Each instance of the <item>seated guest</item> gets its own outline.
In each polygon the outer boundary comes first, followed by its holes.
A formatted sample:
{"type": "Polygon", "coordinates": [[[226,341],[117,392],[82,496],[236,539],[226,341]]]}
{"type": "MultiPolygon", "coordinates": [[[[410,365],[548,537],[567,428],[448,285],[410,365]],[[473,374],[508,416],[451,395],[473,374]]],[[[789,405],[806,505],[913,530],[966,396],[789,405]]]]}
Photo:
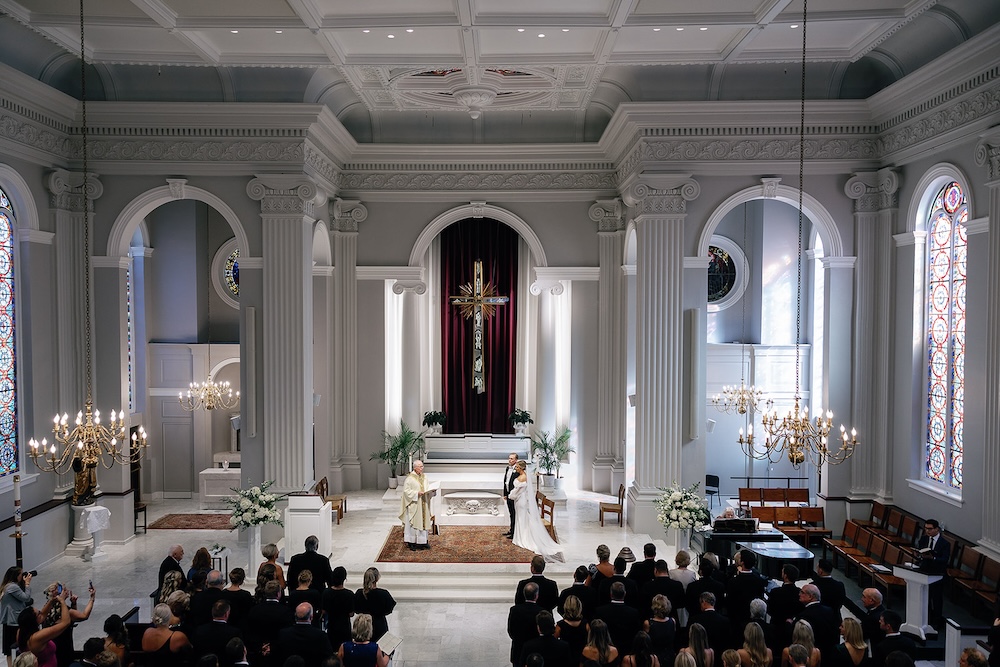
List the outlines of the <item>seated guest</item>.
{"type": "Polygon", "coordinates": [[[537,637],[526,641],[521,651],[519,664],[526,664],[529,655],[538,654],[543,658],[543,665],[549,667],[571,667],[576,665],[571,658],[569,644],[555,636],[555,623],[551,613],[544,610],[536,614],[537,637]]]}
{"type": "MultiPolygon", "coordinates": [[[[767,621],[767,603],[763,600],[758,598],[750,601],[750,619],[747,625],[754,623],[759,625],[764,638],[764,642],[769,648],[774,645],[773,633],[770,626],[767,621]]],[[[743,630],[734,627],[734,630],[740,632],[740,638],[743,634],[743,630]]]]}
{"type": "MultiPolygon", "coordinates": [[[[674,667],[697,667],[694,657],[689,653],[683,650],[680,650],[675,658],[674,667]]],[[[583,667],[589,667],[585,662],[583,667]]]]}
{"type": "Polygon", "coordinates": [[[969,647],[964,649],[960,656],[959,667],[987,667],[988,664],[985,656],[977,648],[969,647]]]}
{"type": "Polygon", "coordinates": [[[691,656],[694,660],[696,667],[713,667],[714,659],[714,651],[708,643],[708,636],[704,627],[697,622],[693,622],[689,627],[688,638],[688,646],[680,650],[691,656]]]}
{"type": "Polygon", "coordinates": [[[586,645],[590,627],[584,619],[581,601],[574,595],[570,595],[565,599],[561,613],[562,617],[555,627],[555,637],[566,641],[570,648],[570,655],[574,665],[578,665],[581,659],[583,649],[586,645]]]}
{"type": "Polygon", "coordinates": [[[179,664],[184,664],[191,649],[190,641],[185,633],[170,628],[172,613],[168,605],[162,603],[155,606],[152,613],[152,626],[144,631],[141,641],[141,646],[145,656],[144,660],[147,667],[172,667],[179,664]]]}
{"type": "Polygon", "coordinates": [[[723,652],[721,657],[722,667],[740,667],[741,663],[741,659],[739,653],[733,649],[728,649],[723,652]]]}
{"type": "Polygon", "coordinates": [[[116,614],[112,614],[104,623],[105,641],[105,650],[113,652],[123,666],[129,664],[127,658],[128,649],[130,641],[128,633],[120,616],[116,614]]]}
{"type": "Polygon", "coordinates": [[[348,572],[344,567],[339,566],[333,569],[333,585],[324,592],[322,598],[322,606],[327,622],[327,631],[332,647],[338,649],[343,642],[353,639],[351,618],[354,614],[354,593],[344,587],[348,572]]]}
{"type": "Polygon", "coordinates": [[[832,651],[839,642],[839,616],[821,601],[821,594],[818,588],[813,584],[805,584],[800,591],[800,601],[805,605],[797,620],[807,620],[814,634],[815,645],[821,652],[832,651]]]}
{"type": "Polygon", "coordinates": [[[217,570],[211,570],[206,577],[206,589],[192,594],[189,613],[191,625],[196,628],[212,620],[212,611],[216,602],[223,599],[223,588],[225,581],[223,574],[217,570]]]}
{"type": "Polygon", "coordinates": [[[611,586],[611,601],[607,604],[599,606],[594,613],[595,620],[600,619],[606,624],[612,644],[623,648],[630,646],[636,632],[641,629],[643,620],[638,611],[625,603],[625,584],[621,581],[615,581],[611,586]]]}
{"type": "Polygon", "coordinates": [[[230,618],[231,623],[242,629],[249,609],[255,604],[252,594],[248,591],[242,589],[246,574],[244,569],[238,567],[232,569],[229,574],[230,586],[223,588],[223,599],[229,602],[231,607],[230,618]]]}
{"type": "Polygon", "coordinates": [[[652,652],[652,647],[649,635],[646,632],[640,631],[635,636],[630,653],[624,657],[621,663],[622,667],[659,667],[660,663],[657,655],[652,652]]]}
{"type": "Polygon", "coordinates": [[[559,598],[558,586],[555,581],[544,576],[546,564],[544,557],[540,555],[535,555],[530,562],[530,577],[519,581],[515,591],[514,604],[519,604],[524,602],[523,588],[527,583],[532,582],[538,586],[538,605],[543,609],[550,612],[558,606],[559,598]]]}
{"type": "Polygon", "coordinates": [[[286,602],[293,609],[303,602],[309,603],[316,612],[314,612],[313,624],[317,627],[321,627],[322,608],[322,597],[321,592],[312,587],[312,573],[308,570],[303,570],[299,572],[297,580],[297,588],[289,592],[286,602]]]}
{"type": "Polygon", "coordinates": [[[762,628],[757,622],[750,622],[745,626],[743,634],[743,647],[737,651],[742,667],[771,667],[773,658],[772,650],[766,645],[762,628]]]}
{"type": "Polygon", "coordinates": [[[686,623],[685,595],[683,585],[670,577],[667,562],[661,559],[656,561],[654,565],[654,577],[640,588],[639,596],[641,607],[640,611],[644,613],[649,610],[653,599],[657,595],[664,595],[669,601],[672,615],[679,620],[682,612],[686,623]]]}
{"type": "Polygon", "coordinates": [[[656,655],[660,664],[667,666],[672,665],[675,657],[674,645],[677,632],[677,625],[674,619],[670,617],[671,603],[665,595],[655,595],[651,602],[651,608],[652,616],[644,622],[643,630],[650,638],[652,652],[656,655]]]}
{"type": "Polygon", "coordinates": [[[814,634],[811,625],[806,621],[800,620],[795,623],[792,633],[792,645],[782,651],[781,667],[802,667],[797,663],[793,663],[794,659],[791,654],[791,646],[798,646],[805,650],[806,654],[806,667],[818,667],[821,659],[821,653],[819,649],[815,647],[814,634]]]}
{"type": "Polygon", "coordinates": [[[232,667],[249,667],[248,656],[247,649],[243,641],[239,638],[233,638],[227,643],[225,659],[227,664],[232,667]]]}
{"type": "MultiPolygon", "coordinates": [[[[276,580],[276,572],[275,565],[268,563],[263,563],[258,570],[258,572],[254,594],[254,598],[257,603],[264,599],[264,588],[268,582],[276,580]]],[[[284,591],[284,583],[282,582],[279,590],[284,591]]]]}
{"type": "Polygon", "coordinates": [[[896,611],[887,610],[882,613],[881,620],[881,625],[886,637],[873,648],[873,656],[875,667],[881,667],[886,664],[889,654],[896,651],[903,651],[911,660],[915,659],[916,645],[913,639],[900,633],[900,628],[902,624],[902,618],[896,611]]]}
{"type": "Polygon", "coordinates": [[[588,661],[593,661],[598,665],[611,665],[617,662],[620,651],[612,644],[607,625],[601,619],[596,619],[590,623],[590,631],[587,643],[582,653],[584,660],[582,664],[586,665],[588,661]]]}
{"type": "Polygon", "coordinates": [[[841,667],[870,667],[872,661],[868,656],[868,646],[864,639],[860,623],[852,617],[845,617],[841,624],[841,633],[845,641],[838,645],[832,658],[832,663],[841,667]]]}
{"type": "Polygon", "coordinates": [[[807,667],[811,659],[809,649],[799,644],[792,644],[787,648],[790,667],[807,667]]]}
{"type": "Polygon", "coordinates": [[[166,573],[164,579],[163,583],[159,591],[158,602],[166,602],[167,598],[175,591],[180,590],[185,590],[188,582],[183,572],[179,570],[171,570],[166,573]]]}
{"type": "Polygon", "coordinates": [[[311,572],[313,577],[311,587],[321,592],[332,582],[332,570],[329,559],[326,555],[318,553],[319,545],[319,539],[314,535],[309,535],[304,542],[305,551],[295,555],[288,562],[287,580],[291,586],[293,582],[297,582],[299,573],[307,569],[311,572]]]}
{"type": "Polygon", "coordinates": [[[707,592],[712,593],[716,604],[722,604],[725,599],[726,590],[725,585],[715,577],[717,567],[710,558],[702,557],[700,561],[699,570],[700,578],[688,585],[686,591],[686,603],[689,619],[701,612],[701,595],[707,592]]]}
{"type": "Polygon", "coordinates": [[[390,657],[384,653],[372,639],[372,617],[368,614],[361,613],[354,620],[352,633],[353,639],[343,642],[336,654],[346,667],[387,667],[390,657]]]}
{"type": "Polygon", "coordinates": [[[736,552],[736,570],[734,575],[727,584],[726,595],[726,607],[728,616],[735,628],[742,628],[750,619],[750,602],[755,599],[764,597],[768,581],[756,571],[757,556],[751,551],[745,549],[736,552]]]}
{"type": "Polygon", "coordinates": [[[562,591],[559,596],[559,600],[556,608],[560,615],[564,615],[564,605],[567,598],[572,595],[577,597],[582,607],[582,613],[584,618],[591,619],[593,611],[597,606],[597,592],[589,584],[590,573],[586,566],[582,566],[577,567],[574,573],[574,580],[572,585],[562,591]]]}
{"type": "MultiPolygon", "coordinates": [[[[97,637],[93,637],[85,641],[83,648],[81,660],[70,663],[70,667],[96,667],[96,659],[99,654],[104,651],[104,639],[97,637]]],[[[34,657],[30,652],[28,656],[34,657]]],[[[37,665],[37,660],[33,665],[37,665]]]]}

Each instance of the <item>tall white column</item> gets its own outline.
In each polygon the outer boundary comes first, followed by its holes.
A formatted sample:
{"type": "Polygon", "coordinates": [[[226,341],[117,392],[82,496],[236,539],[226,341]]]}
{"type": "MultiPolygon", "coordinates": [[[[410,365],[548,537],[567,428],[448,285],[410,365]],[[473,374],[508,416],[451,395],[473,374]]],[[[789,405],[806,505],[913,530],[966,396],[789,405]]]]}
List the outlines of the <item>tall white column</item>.
{"type": "Polygon", "coordinates": [[[335,472],[331,467],[332,453],[332,429],[333,425],[331,396],[334,366],[332,356],[333,324],[332,315],[333,266],[321,265],[312,268],[313,296],[313,327],[312,340],[314,360],[314,374],[313,381],[314,399],[313,403],[314,461],[317,479],[327,476],[331,492],[340,492],[343,487],[339,470],[335,472]]]}
{"type": "Polygon", "coordinates": [[[626,356],[625,277],[622,270],[624,250],[624,219],[622,201],[616,199],[598,201],[590,208],[589,217],[598,223],[600,276],[599,281],[597,406],[597,453],[591,465],[592,491],[610,493],[615,491],[612,480],[613,470],[622,468],[624,459],[625,421],[625,370],[626,356]]]}
{"type": "Polygon", "coordinates": [[[1000,439],[1000,413],[996,408],[1000,403],[1000,267],[995,259],[1000,248],[1000,191],[1000,127],[993,127],[977,146],[975,155],[977,164],[986,168],[989,193],[989,256],[995,260],[989,263],[988,278],[986,368],[986,397],[985,450],[983,463],[982,526],[983,534],[979,541],[980,548],[993,558],[1000,559],[1000,447],[995,446],[1000,439]]]}
{"type": "Polygon", "coordinates": [[[888,167],[877,171],[856,173],[845,184],[845,193],[855,201],[855,245],[857,256],[856,303],[854,327],[854,382],[852,396],[852,413],[855,428],[864,435],[864,446],[858,448],[850,461],[851,474],[851,495],[855,498],[878,498],[883,501],[891,501],[892,444],[889,435],[889,420],[892,386],[890,381],[891,341],[891,315],[893,232],[897,215],[896,193],[899,185],[897,173],[888,167]]]}
{"type": "Polygon", "coordinates": [[[333,349],[332,403],[334,415],[331,470],[338,470],[345,491],[361,489],[361,466],[357,452],[357,248],[358,223],[364,221],[368,214],[366,207],[358,201],[336,199],[330,204],[334,256],[333,349]]]}
{"type": "Polygon", "coordinates": [[[264,175],[251,180],[247,187],[248,196],[261,202],[263,264],[262,353],[264,387],[262,423],[265,478],[274,481],[277,491],[291,491],[299,488],[314,475],[312,455],[313,369],[312,334],[312,230],[316,205],[324,204],[325,198],[312,182],[299,175],[264,175]]]}
{"type": "Polygon", "coordinates": [[[659,488],[680,480],[683,413],[683,298],[682,283],[684,263],[683,249],[686,202],[696,199],[701,187],[687,175],[658,174],[642,176],[628,184],[622,196],[628,204],[636,209],[637,256],[636,267],[637,293],[636,424],[635,479],[628,492],[627,520],[634,531],[655,534],[663,530],[657,519],[654,503],[659,488]]]}

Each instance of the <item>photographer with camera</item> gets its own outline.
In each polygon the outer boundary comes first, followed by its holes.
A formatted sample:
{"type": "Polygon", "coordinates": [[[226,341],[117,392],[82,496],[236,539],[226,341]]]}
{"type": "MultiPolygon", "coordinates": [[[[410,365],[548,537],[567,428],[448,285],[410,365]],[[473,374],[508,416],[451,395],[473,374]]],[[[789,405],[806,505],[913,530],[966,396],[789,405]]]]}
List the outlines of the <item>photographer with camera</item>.
{"type": "Polygon", "coordinates": [[[31,592],[30,585],[33,577],[38,573],[34,571],[26,572],[17,566],[11,566],[6,572],[0,587],[0,621],[3,625],[2,636],[2,651],[7,661],[7,667],[12,667],[11,651],[16,639],[18,617],[21,612],[32,605],[34,601],[31,592]]]}

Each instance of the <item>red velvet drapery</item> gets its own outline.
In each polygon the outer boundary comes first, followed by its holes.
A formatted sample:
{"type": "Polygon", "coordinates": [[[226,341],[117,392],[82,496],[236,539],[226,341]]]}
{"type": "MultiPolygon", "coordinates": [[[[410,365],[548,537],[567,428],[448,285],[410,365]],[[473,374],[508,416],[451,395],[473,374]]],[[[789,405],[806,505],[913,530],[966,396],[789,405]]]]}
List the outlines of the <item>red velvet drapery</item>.
{"type": "Polygon", "coordinates": [[[441,278],[442,300],[441,312],[442,380],[443,410],[448,416],[443,430],[447,433],[510,433],[513,429],[507,418],[515,406],[516,309],[517,303],[518,233],[497,220],[469,218],[451,225],[441,232],[441,278]],[[500,296],[507,296],[510,300],[506,305],[498,306],[493,316],[484,322],[485,393],[478,395],[472,385],[471,352],[472,322],[462,316],[460,309],[451,305],[447,297],[460,294],[459,285],[472,282],[474,261],[482,260],[484,282],[492,282],[500,296]]]}

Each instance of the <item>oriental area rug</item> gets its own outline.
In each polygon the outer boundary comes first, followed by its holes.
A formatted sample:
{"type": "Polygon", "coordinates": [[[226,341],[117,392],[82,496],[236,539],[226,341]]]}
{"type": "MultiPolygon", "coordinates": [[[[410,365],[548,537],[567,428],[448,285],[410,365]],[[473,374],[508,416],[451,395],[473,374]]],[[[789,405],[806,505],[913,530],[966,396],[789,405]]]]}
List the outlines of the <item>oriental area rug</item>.
{"type": "Polygon", "coordinates": [[[232,530],[229,513],[216,513],[214,514],[168,514],[148,525],[148,529],[198,530],[232,530]]]}
{"type": "Polygon", "coordinates": [[[440,534],[428,536],[431,549],[412,551],[404,543],[402,526],[393,526],[377,558],[377,562],[410,563],[529,563],[534,555],[532,551],[518,547],[502,535],[504,526],[439,526],[440,534]]]}

